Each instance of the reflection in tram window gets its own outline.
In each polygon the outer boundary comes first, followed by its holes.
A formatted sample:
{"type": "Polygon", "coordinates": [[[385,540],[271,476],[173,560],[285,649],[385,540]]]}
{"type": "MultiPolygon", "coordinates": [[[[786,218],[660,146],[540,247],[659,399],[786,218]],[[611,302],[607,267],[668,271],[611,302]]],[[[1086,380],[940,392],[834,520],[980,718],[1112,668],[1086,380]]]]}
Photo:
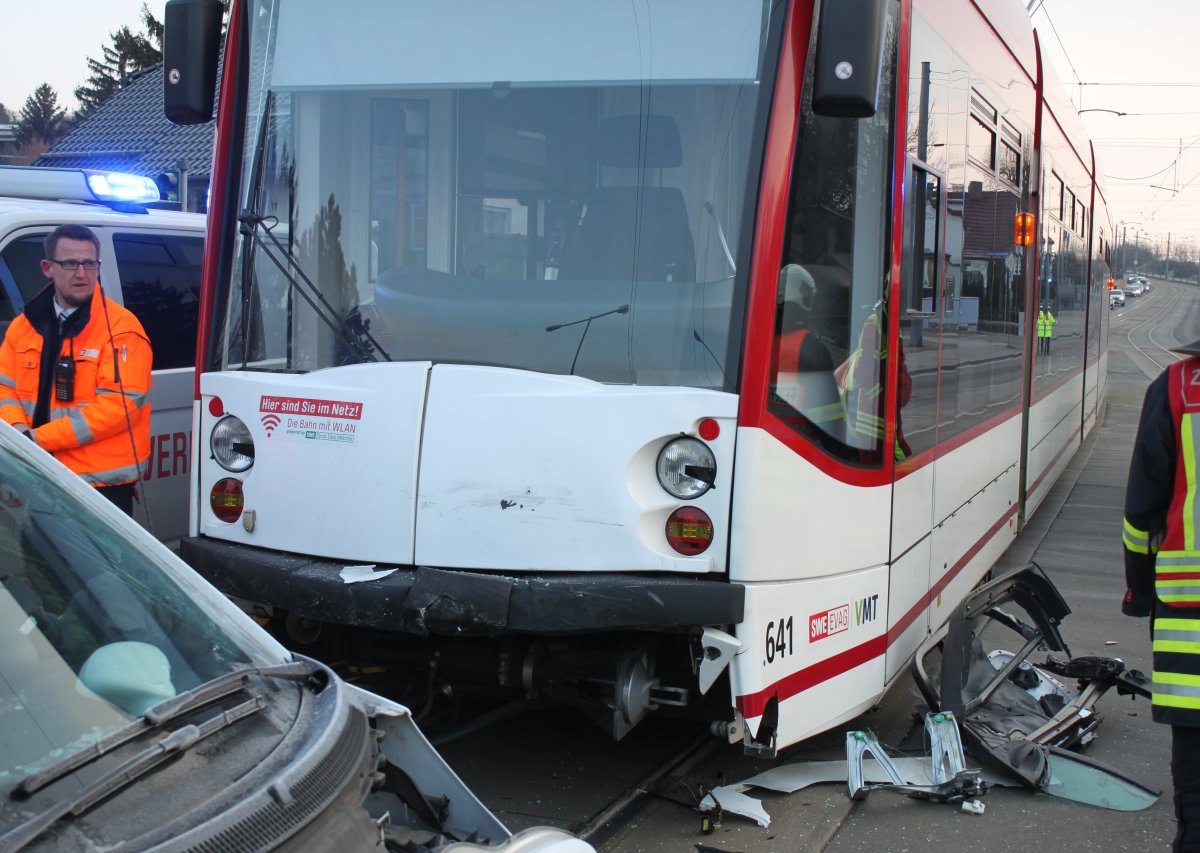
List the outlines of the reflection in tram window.
{"type": "MultiPolygon", "coordinates": [[[[855,464],[881,464],[885,397],[886,315],[880,306],[884,290],[887,239],[888,169],[893,82],[886,73],[880,87],[880,108],[871,119],[817,117],[811,110],[811,88],[805,90],[792,178],[776,324],[775,352],[770,409],[785,423],[809,436],[828,452],[855,464]],[[821,408],[819,417],[798,404],[795,372],[801,369],[780,362],[780,353],[790,351],[800,315],[806,335],[816,339],[829,356],[844,403],[844,416],[829,416],[830,408],[821,408]],[[797,298],[801,279],[812,296],[803,305],[797,298]]],[[[884,56],[895,56],[895,28],[890,28],[884,56]]]]}

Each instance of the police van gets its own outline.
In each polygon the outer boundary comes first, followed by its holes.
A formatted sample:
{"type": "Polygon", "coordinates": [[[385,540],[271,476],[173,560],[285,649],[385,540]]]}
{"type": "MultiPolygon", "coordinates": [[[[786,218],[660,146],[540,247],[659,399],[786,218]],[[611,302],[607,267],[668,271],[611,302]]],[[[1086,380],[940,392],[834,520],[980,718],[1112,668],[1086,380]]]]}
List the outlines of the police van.
{"type": "Polygon", "coordinates": [[[56,226],[69,223],[87,226],[100,237],[101,283],[106,294],[135,313],[148,334],[153,350],[151,453],[135,507],[135,517],[160,540],[171,543],[186,534],[195,348],[205,215],[150,208],[159,198],[159,188],[147,177],[86,170],[0,166],[0,336],[29,300],[48,283],[40,270],[44,239],[56,226]]]}

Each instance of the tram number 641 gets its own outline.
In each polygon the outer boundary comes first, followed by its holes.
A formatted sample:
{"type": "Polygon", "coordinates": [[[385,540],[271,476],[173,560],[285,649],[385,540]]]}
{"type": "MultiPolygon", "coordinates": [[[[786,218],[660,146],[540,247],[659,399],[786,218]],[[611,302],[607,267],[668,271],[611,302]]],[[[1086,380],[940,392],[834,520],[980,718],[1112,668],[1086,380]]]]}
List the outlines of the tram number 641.
{"type": "Polygon", "coordinates": [[[789,617],[785,620],[781,620],[777,623],[771,620],[767,625],[765,641],[765,655],[767,663],[773,662],[776,657],[784,658],[791,649],[794,654],[793,639],[793,618],[789,617]]]}

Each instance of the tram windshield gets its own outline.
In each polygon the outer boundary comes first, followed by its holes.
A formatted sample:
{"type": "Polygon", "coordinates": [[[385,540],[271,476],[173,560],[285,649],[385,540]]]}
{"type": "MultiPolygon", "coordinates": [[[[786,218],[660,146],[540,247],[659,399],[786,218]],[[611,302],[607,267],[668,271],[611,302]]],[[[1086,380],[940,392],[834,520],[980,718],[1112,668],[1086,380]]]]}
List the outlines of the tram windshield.
{"type": "Polygon", "coordinates": [[[225,306],[220,368],[303,371],[366,361],[428,361],[495,365],[620,383],[729,388],[737,369],[739,283],[745,277],[758,168],[754,140],[760,128],[769,3],[701,0],[624,4],[528,0],[515,4],[362,2],[336,16],[319,0],[258,0],[250,6],[250,78],[239,243],[225,306]]]}

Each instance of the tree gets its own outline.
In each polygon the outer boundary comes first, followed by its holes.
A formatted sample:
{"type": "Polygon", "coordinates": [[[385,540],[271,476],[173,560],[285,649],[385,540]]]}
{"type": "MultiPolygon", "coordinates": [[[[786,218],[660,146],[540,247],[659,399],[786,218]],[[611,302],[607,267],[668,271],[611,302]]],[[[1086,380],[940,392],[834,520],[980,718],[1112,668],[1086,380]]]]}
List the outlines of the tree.
{"type": "Polygon", "coordinates": [[[0,124],[8,124],[12,123],[11,115],[3,103],[0,103],[0,124]]]}
{"type": "Polygon", "coordinates": [[[14,128],[17,143],[21,146],[41,142],[46,148],[64,132],[64,121],[66,117],[66,110],[58,106],[57,95],[52,87],[47,83],[43,83],[29,96],[21,110],[14,128]]]}
{"type": "Polygon", "coordinates": [[[99,60],[88,57],[87,61],[91,74],[87,81],[73,91],[80,104],[79,115],[87,115],[128,83],[130,76],[162,61],[163,24],[153,17],[147,6],[143,5],[141,14],[146,33],[133,33],[127,25],[110,34],[111,43],[102,47],[103,60],[99,60]]]}

